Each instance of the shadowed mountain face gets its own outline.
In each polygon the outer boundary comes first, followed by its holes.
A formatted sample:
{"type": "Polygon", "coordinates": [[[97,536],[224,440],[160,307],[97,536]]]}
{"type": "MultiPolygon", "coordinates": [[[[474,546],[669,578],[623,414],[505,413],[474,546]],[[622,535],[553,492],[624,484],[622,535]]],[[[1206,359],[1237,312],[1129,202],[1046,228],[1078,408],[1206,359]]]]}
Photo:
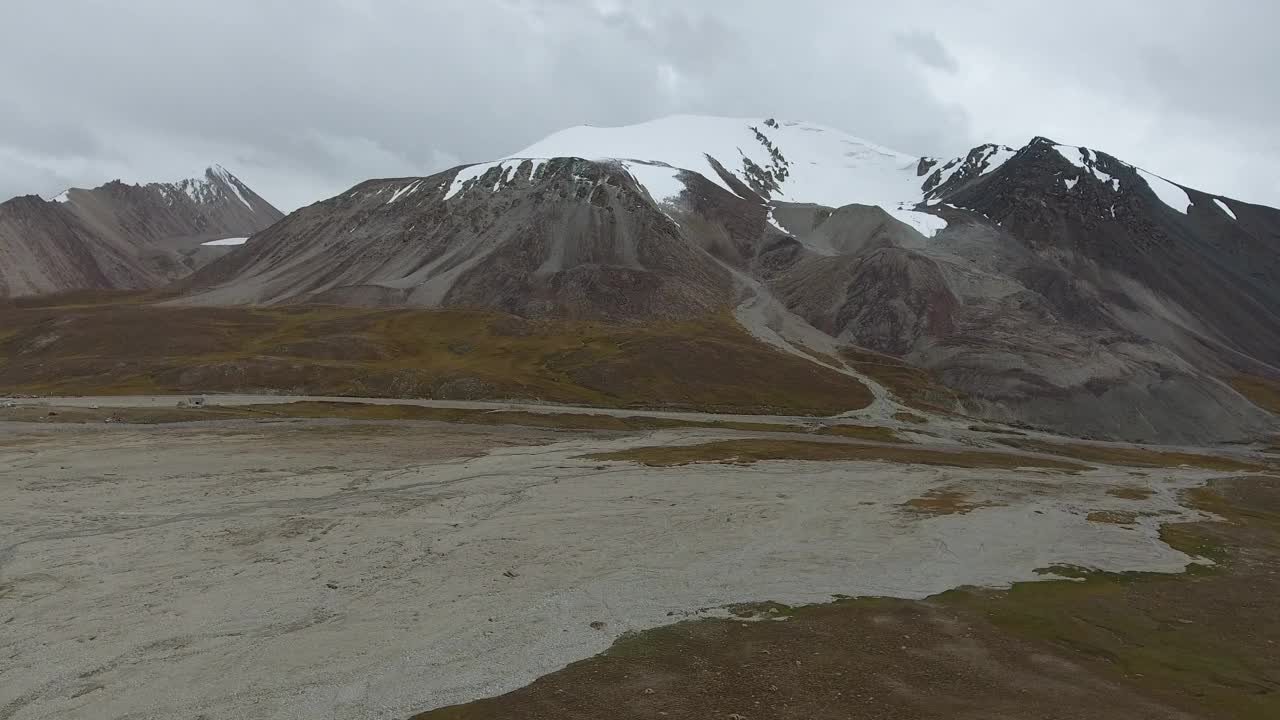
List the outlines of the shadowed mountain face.
{"type": "MultiPolygon", "coordinates": [[[[1054,310],[1067,319],[1086,321],[1079,313],[1099,313],[1132,332],[1153,340],[1176,342],[1180,349],[1207,361],[1214,355],[1241,353],[1273,366],[1280,356],[1280,211],[1181,188],[1105,154],[1036,139],[996,173],[941,190],[940,200],[982,214],[1015,240],[1017,246],[1039,257],[1052,257],[1061,266],[1055,273],[1023,271],[1030,288],[1054,300],[1054,310]]],[[[1233,362],[1246,369],[1250,362],[1237,357],[1233,362]]]]}
{"type": "Polygon", "coordinates": [[[758,337],[784,349],[827,359],[845,349],[878,352],[930,371],[961,395],[965,412],[1083,435],[1166,442],[1238,439],[1274,430],[1273,419],[1222,381],[1239,375],[1280,378],[1280,211],[1185,189],[1103,153],[1037,138],[1021,149],[985,145],[949,162],[911,157],[810,124],[703,118],[673,118],[630,128],[579,128],[556,134],[514,158],[420,178],[372,181],[294,214],[193,276],[185,302],[198,304],[327,303],[491,308],[526,316],[639,320],[692,317],[729,309],[758,337]]]}
{"type": "Polygon", "coordinates": [[[991,173],[957,177],[938,186],[929,202],[950,221],[949,228],[922,249],[942,266],[960,300],[952,333],[914,347],[912,361],[939,370],[948,384],[971,394],[991,417],[1034,422],[1101,436],[1164,440],[1241,437],[1270,426],[1271,422],[1217,379],[1247,375],[1275,377],[1280,355],[1280,275],[1280,212],[1182,188],[1110,156],[1037,138],[991,173]]]}
{"type": "Polygon", "coordinates": [[[50,202],[30,195],[0,204],[0,298],[89,289],[141,289],[159,287],[226,252],[226,248],[201,246],[206,241],[249,236],[283,217],[281,213],[223,168],[214,166],[201,178],[166,184],[130,185],[115,181],[92,190],[70,189],[50,202]]]}

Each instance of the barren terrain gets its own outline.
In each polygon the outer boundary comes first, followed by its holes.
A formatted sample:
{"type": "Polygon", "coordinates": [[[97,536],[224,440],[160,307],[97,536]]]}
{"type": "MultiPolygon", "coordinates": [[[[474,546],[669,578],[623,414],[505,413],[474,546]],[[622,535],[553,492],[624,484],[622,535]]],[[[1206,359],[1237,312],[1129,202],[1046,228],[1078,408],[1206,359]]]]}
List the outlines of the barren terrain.
{"type": "MultiPolygon", "coordinates": [[[[792,425],[797,418],[755,418],[779,427],[741,429],[708,414],[648,413],[668,426],[595,428],[601,419],[645,416],[568,408],[475,406],[449,423],[426,419],[343,420],[334,411],[233,397],[196,418],[131,419],[128,412],[174,406],[174,398],[21,400],[0,428],[0,718],[198,717],[392,718],[511,692],[548,673],[602,652],[622,635],[701,617],[728,617],[742,603],[822,604],[842,596],[924,599],[963,586],[996,587],[1075,574],[1078,567],[1104,572],[1181,573],[1198,561],[1192,548],[1165,543],[1161,528],[1216,516],[1186,503],[1181,493],[1240,469],[1204,467],[1186,447],[1165,466],[1159,453],[1141,468],[1066,457],[1072,449],[1002,447],[987,433],[933,421],[923,427],[941,437],[910,433],[918,424],[905,420],[889,443],[792,425]],[[60,423],[75,412],[121,414],[108,423],[93,416],[60,423]],[[494,411],[518,413],[497,426],[478,419],[494,411]],[[274,414],[236,417],[251,401],[274,414]],[[576,417],[563,427],[529,418],[576,417]]],[[[1271,460],[1242,447],[1229,460],[1263,470],[1271,460]]]]}

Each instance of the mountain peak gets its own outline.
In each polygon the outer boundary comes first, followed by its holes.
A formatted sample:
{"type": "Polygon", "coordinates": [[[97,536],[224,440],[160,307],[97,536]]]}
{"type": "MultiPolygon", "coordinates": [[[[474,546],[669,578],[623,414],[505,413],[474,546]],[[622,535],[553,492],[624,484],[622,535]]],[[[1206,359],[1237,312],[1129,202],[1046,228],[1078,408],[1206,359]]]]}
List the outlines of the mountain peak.
{"type": "Polygon", "coordinates": [[[169,182],[130,183],[118,178],[108,181],[92,189],[76,187],[69,187],[57,195],[46,200],[50,202],[64,203],[73,202],[75,194],[108,189],[135,188],[175,188],[188,190],[194,201],[202,201],[197,195],[209,195],[201,190],[215,185],[223,185],[251,210],[253,206],[246,198],[243,191],[248,191],[247,186],[221,164],[215,163],[205,168],[204,173],[169,182]]]}
{"type": "Polygon", "coordinates": [[[149,189],[155,189],[168,197],[175,197],[178,192],[184,193],[193,202],[200,204],[216,204],[222,202],[238,202],[252,212],[256,209],[250,198],[252,194],[248,187],[223,166],[215,163],[206,168],[202,176],[189,178],[169,183],[152,183],[144,186],[149,189]]]}
{"type": "MultiPolygon", "coordinates": [[[[655,172],[652,168],[668,168],[698,174],[732,194],[754,202],[807,203],[835,207],[856,203],[881,206],[896,217],[930,236],[944,225],[937,217],[910,209],[922,201],[918,172],[920,156],[900,152],[816,123],[799,121],[780,121],[771,117],[748,118],[693,115],[673,115],[641,123],[617,127],[576,126],[555,133],[499,162],[570,157],[623,164],[660,203],[670,183],[670,172],[655,172]],[[664,188],[651,188],[640,176],[649,172],[660,176],[664,188]]],[[[494,162],[458,174],[465,179],[480,177],[494,162]]]]}
{"type": "Polygon", "coordinates": [[[220,180],[229,184],[242,184],[238,178],[223,166],[220,164],[214,163],[207,168],[205,172],[205,177],[220,180]]]}

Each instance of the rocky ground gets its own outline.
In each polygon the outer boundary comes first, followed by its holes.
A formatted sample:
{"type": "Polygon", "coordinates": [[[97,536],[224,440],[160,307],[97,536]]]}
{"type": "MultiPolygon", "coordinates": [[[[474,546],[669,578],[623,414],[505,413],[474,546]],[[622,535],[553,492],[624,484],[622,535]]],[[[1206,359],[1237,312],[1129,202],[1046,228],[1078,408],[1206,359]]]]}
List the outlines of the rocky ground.
{"type": "MultiPolygon", "coordinates": [[[[579,419],[571,427],[485,426],[466,416],[455,422],[276,417],[142,425],[128,423],[140,399],[94,412],[119,412],[125,422],[57,423],[76,408],[47,409],[0,428],[0,718],[203,717],[400,717],[517,690],[539,677],[606,650],[623,635],[697,618],[732,618],[737,605],[773,601],[788,606],[758,622],[793,654],[824,620],[789,609],[852,595],[919,600],[965,586],[1001,587],[1091,570],[1179,574],[1197,562],[1195,546],[1168,542],[1160,528],[1215,518],[1216,508],[1188,504],[1183,491],[1235,474],[1185,453],[1165,467],[1159,453],[1142,468],[1073,460],[984,441],[982,431],[956,428],[937,437],[900,430],[891,443],[839,436],[704,426],[598,430],[579,419]],[[843,450],[812,461],[814,444],[843,450]],[[863,460],[892,451],[898,463],[863,460]],[[668,449],[704,461],[686,465],[668,449]]],[[[839,617],[841,632],[905,623],[924,637],[898,644],[939,643],[949,610],[890,605],[882,612],[839,617]]],[[[652,705],[672,717],[809,717],[754,711],[756,699],[724,697],[733,703],[652,705]]],[[[669,703],[682,686],[633,676],[599,684],[600,700],[616,703],[622,692],[669,703]]],[[[575,693],[578,715],[561,706],[494,706],[457,710],[463,717],[592,716],[586,694],[575,693]]],[[[742,622],[712,621],[693,633],[708,642],[742,622]]],[[[1229,462],[1262,469],[1267,458],[1238,448],[1229,462]]],[[[701,669],[729,675],[729,660],[711,655],[701,669]]],[[[1018,655],[995,654],[982,672],[1018,663],[1018,655]]],[[[1046,681],[1058,670],[1022,666],[1025,677],[1046,681]]],[[[1164,706],[1143,696],[1133,701],[1155,718],[1164,706]]],[[[753,693],[787,681],[781,673],[752,685],[753,693]]],[[[955,658],[986,647],[955,640],[955,658]]],[[[76,400],[84,413],[92,406],[122,400],[76,400]]],[[[908,689],[921,679],[904,673],[899,682],[908,689]]]]}

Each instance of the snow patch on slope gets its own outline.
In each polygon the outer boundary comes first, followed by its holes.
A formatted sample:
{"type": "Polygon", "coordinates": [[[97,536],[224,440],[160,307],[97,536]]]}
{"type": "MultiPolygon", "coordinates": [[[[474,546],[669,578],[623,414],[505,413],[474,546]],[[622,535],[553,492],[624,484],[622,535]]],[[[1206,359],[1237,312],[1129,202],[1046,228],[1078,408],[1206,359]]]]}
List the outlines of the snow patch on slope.
{"type": "Polygon", "coordinates": [[[494,168],[499,168],[498,178],[489,190],[496,193],[501,187],[522,177],[531,182],[538,178],[541,170],[552,158],[548,157],[530,157],[523,156],[507,158],[499,161],[477,164],[462,168],[455,177],[443,199],[448,200],[463,192],[473,181],[477,180],[494,168]],[[528,176],[521,174],[519,170],[527,161],[530,165],[528,176]]]}
{"type": "Polygon", "coordinates": [[[1114,193],[1120,191],[1120,183],[1119,179],[1113,177],[1107,173],[1096,168],[1092,168],[1092,174],[1106,184],[1110,184],[1114,193]]]}
{"type": "Polygon", "coordinates": [[[1137,171],[1160,200],[1170,207],[1185,215],[1192,203],[1188,194],[1180,187],[1160,177],[1138,168],[1137,171]]]}
{"type": "Polygon", "coordinates": [[[181,181],[178,185],[178,188],[185,193],[192,202],[197,203],[201,203],[209,194],[209,185],[207,181],[190,179],[181,181]]]}
{"type": "Polygon", "coordinates": [[[1078,147],[1073,146],[1055,145],[1055,150],[1065,159],[1072,164],[1079,168],[1088,170],[1088,167],[1082,158],[1082,156],[1085,151],[1078,147]]]}
{"type": "Polygon", "coordinates": [[[997,169],[1015,156],[1019,152],[1015,149],[1007,146],[999,146],[989,153],[985,159],[986,165],[979,175],[984,175],[997,169]]]}
{"type": "Polygon", "coordinates": [[[947,227],[948,223],[945,219],[928,213],[911,210],[901,207],[893,209],[886,209],[887,213],[901,222],[910,226],[927,238],[933,237],[947,227]]]}
{"type": "Polygon", "coordinates": [[[635,181],[646,190],[655,203],[660,205],[666,202],[677,198],[686,188],[684,183],[680,178],[681,170],[664,165],[640,162],[624,162],[623,165],[635,181]]]}
{"type": "Polygon", "coordinates": [[[231,189],[239,201],[252,211],[253,209],[251,204],[242,193],[240,189],[238,180],[228,171],[220,165],[216,164],[210,168],[210,172],[224,184],[231,189]]]}
{"type": "Polygon", "coordinates": [[[1238,220],[1237,216],[1225,202],[1218,198],[1213,198],[1216,205],[1233,220],[1238,220]]]}
{"type": "Polygon", "coordinates": [[[228,238],[210,241],[201,244],[204,246],[237,246],[242,245],[249,239],[246,237],[239,237],[237,238],[228,238]]]}
{"type": "Polygon", "coordinates": [[[395,192],[391,198],[386,204],[391,204],[395,202],[403,196],[416,192],[422,181],[419,180],[409,184],[395,192]]]}
{"type": "Polygon", "coordinates": [[[482,163],[462,168],[455,177],[449,189],[443,199],[448,200],[459,194],[467,184],[478,179],[488,172],[492,168],[502,166],[503,162],[493,162],[489,163],[482,163]]]}
{"type": "Polygon", "coordinates": [[[937,172],[940,178],[934,187],[936,189],[945,186],[950,180],[964,165],[963,159],[959,158],[955,158],[942,166],[937,172]]]}
{"type": "MultiPolygon", "coordinates": [[[[1098,158],[1096,154],[1088,148],[1064,145],[1054,145],[1055,150],[1066,160],[1076,167],[1092,175],[1102,183],[1110,186],[1113,192],[1120,192],[1120,181],[1104,171],[1097,168],[1096,165],[1098,158]]],[[[1072,188],[1075,184],[1070,184],[1068,189],[1072,188]]]]}
{"type": "Polygon", "coordinates": [[[954,189],[948,187],[957,174],[963,173],[966,181],[982,177],[998,169],[1017,154],[1017,150],[1007,146],[988,144],[973,149],[968,155],[951,159],[926,177],[921,186],[922,192],[927,188],[923,195],[928,206],[941,202],[940,196],[954,189]]]}

